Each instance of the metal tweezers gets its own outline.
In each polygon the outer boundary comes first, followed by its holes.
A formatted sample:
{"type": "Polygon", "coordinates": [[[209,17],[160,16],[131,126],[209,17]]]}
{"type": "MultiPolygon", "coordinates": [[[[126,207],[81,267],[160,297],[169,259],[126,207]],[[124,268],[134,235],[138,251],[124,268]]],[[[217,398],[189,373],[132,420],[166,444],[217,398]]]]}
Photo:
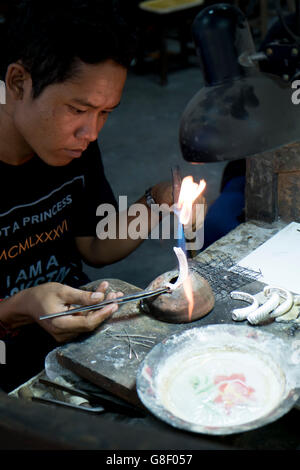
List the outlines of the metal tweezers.
{"type": "Polygon", "coordinates": [[[72,396],[80,397],[86,400],[90,405],[90,407],[82,405],[78,405],[51,398],[36,397],[32,396],[32,401],[34,401],[46,404],[51,404],[75,409],[90,413],[99,413],[110,412],[124,414],[137,417],[140,416],[145,416],[145,411],[142,409],[124,402],[115,397],[104,396],[85,391],[70,387],[45,379],[39,379],[39,383],[54,389],[69,393],[72,396]]]}
{"type": "Polygon", "coordinates": [[[137,301],[142,299],[159,295],[170,292],[170,289],[167,287],[162,288],[150,291],[148,290],[141,291],[136,293],[113,299],[103,301],[97,304],[86,306],[81,306],[64,311],[52,314],[44,315],[39,318],[41,320],[47,319],[51,319],[57,317],[69,315],[80,312],[96,310],[101,308],[107,305],[114,304],[121,304],[133,301],[137,301]]]}

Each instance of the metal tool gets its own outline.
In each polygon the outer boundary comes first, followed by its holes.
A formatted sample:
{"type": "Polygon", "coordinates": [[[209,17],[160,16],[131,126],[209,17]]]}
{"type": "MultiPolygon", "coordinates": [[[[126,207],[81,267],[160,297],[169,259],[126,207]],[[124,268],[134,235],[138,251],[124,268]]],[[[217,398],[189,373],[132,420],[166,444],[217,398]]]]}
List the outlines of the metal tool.
{"type": "MultiPolygon", "coordinates": [[[[181,187],[182,182],[182,178],[181,178],[179,166],[175,166],[172,170],[172,183],[173,199],[173,203],[176,208],[178,204],[181,187]]],[[[178,219],[177,222],[178,226],[177,227],[178,247],[182,248],[185,253],[186,251],[186,242],[184,233],[184,229],[183,225],[180,221],[178,209],[177,211],[176,209],[175,213],[178,219]]]]}
{"type": "Polygon", "coordinates": [[[178,165],[173,168],[172,169],[172,181],[173,199],[173,203],[176,204],[178,203],[181,186],[182,182],[182,178],[181,178],[179,166],[178,165]]]}
{"type": "Polygon", "coordinates": [[[90,407],[82,405],[77,405],[63,401],[51,398],[36,397],[32,396],[32,401],[48,404],[52,404],[60,406],[72,408],[90,413],[99,413],[110,412],[124,414],[130,416],[145,416],[145,411],[141,408],[137,408],[130,405],[115,397],[104,396],[100,394],[89,392],[70,387],[45,379],[39,379],[39,382],[45,386],[68,393],[72,396],[75,396],[83,398],[90,404],[90,407]]]}
{"type": "Polygon", "coordinates": [[[44,315],[39,318],[41,320],[50,319],[62,316],[71,315],[75,313],[90,311],[99,309],[107,305],[114,304],[121,304],[133,301],[137,301],[146,298],[158,295],[165,293],[170,292],[170,288],[166,287],[150,291],[148,290],[141,291],[136,293],[121,297],[100,302],[100,303],[87,306],[81,306],[64,311],[52,314],[44,315]]]}

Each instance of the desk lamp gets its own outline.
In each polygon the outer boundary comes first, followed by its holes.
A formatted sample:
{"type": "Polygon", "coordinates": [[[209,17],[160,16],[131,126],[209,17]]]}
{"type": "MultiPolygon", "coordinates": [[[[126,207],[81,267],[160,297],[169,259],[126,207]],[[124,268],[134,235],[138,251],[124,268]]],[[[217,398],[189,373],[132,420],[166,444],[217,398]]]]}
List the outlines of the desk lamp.
{"type": "Polygon", "coordinates": [[[204,80],[204,85],[188,104],[183,113],[180,125],[180,145],[184,159],[192,163],[200,163],[235,160],[254,155],[270,150],[274,150],[284,145],[298,141],[300,137],[300,105],[293,104],[292,96],[295,91],[290,82],[277,75],[262,72],[259,67],[259,60],[268,60],[268,54],[271,49],[256,52],[248,23],[243,13],[235,6],[221,3],[203,9],[196,17],[192,27],[192,31],[197,53],[200,59],[204,80]]]}

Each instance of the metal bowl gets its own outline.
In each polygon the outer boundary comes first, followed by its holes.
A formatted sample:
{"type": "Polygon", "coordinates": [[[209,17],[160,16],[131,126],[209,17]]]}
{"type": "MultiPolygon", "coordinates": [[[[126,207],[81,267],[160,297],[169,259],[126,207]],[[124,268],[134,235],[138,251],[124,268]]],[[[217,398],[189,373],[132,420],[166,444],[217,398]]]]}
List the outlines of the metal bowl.
{"type": "Polygon", "coordinates": [[[274,335],[252,327],[236,325],[210,325],[197,328],[193,328],[171,336],[155,346],[140,365],[137,375],[137,392],[143,404],[156,416],[174,427],[197,433],[220,435],[237,433],[260,427],[276,420],[291,409],[300,396],[300,383],[299,356],[294,344],[274,335]]]}

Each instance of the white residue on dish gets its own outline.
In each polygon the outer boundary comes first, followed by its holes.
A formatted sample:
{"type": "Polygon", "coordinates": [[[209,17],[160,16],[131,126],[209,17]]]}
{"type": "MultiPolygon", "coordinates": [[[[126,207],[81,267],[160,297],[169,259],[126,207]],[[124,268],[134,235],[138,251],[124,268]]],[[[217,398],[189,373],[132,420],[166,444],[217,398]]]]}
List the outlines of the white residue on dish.
{"type": "Polygon", "coordinates": [[[233,350],[220,350],[216,349],[183,357],[179,364],[177,355],[176,362],[168,360],[157,376],[156,384],[162,404],[176,416],[188,422],[203,426],[225,427],[245,424],[260,418],[272,411],[278,404],[284,392],[285,382],[279,370],[256,355],[245,351],[233,350]]]}

